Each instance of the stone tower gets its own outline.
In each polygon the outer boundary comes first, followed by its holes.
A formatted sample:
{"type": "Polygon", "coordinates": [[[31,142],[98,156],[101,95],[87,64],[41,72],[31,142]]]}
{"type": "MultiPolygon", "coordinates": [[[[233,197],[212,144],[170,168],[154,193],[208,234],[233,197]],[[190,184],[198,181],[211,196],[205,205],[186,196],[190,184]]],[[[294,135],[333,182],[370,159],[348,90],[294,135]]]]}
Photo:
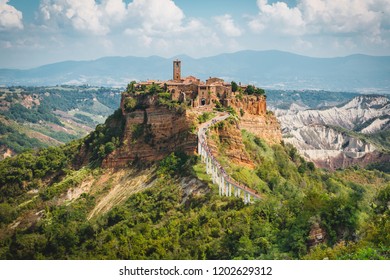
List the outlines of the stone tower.
{"type": "Polygon", "coordinates": [[[176,60],[174,61],[173,62],[173,80],[179,82],[181,82],[181,62],[180,60],[176,60]]]}

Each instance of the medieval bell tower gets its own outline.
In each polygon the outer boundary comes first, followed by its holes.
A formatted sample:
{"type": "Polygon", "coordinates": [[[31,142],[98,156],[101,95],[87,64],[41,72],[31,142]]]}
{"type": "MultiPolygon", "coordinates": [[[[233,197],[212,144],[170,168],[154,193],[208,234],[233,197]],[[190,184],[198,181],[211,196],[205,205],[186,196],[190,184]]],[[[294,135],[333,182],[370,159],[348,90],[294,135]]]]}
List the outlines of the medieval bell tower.
{"type": "Polygon", "coordinates": [[[181,82],[181,62],[180,60],[176,60],[174,61],[173,62],[173,80],[177,82],[181,82]]]}

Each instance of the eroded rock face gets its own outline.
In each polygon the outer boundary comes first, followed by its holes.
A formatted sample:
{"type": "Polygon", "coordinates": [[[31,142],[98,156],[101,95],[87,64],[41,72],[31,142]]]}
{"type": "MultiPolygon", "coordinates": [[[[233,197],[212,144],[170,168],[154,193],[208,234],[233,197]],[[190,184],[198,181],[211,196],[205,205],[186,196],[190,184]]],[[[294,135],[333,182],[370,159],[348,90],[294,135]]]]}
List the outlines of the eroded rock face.
{"type": "Polygon", "coordinates": [[[262,115],[258,115],[244,114],[240,121],[240,129],[244,129],[265,140],[269,145],[277,144],[281,143],[282,135],[280,127],[280,124],[276,118],[273,114],[262,115]]]}
{"type": "Polygon", "coordinates": [[[253,115],[260,115],[265,116],[266,114],[267,107],[266,106],[266,100],[265,96],[262,96],[253,95],[249,96],[244,96],[241,98],[233,98],[229,100],[228,101],[226,105],[229,106],[229,105],[236,109],[236,110],[240,111],[240,109],[244,110],[247,113],[253,115]]]}
{"type": "MultiPolygon", "coordinates": [[[[229,159],[229,160],[238,165],[245,166],[250,168],[254,168],[255,164],[251,161],[250,157],[246,151],[242,139],[241,132],[237,125],[225,122],[221,126],[217,126],[213,129],[212,134],[214,133],[218,138],[217,142],[219,142],[222,149],[224,149],[224,152],[229,159]]],[[[209,137],[208,141],[212,154],[216,157],[218,157],[218,143],[215,142],[212,137],[209,137]]]]}
{"type": "Polygon", "coordinates": [[[319,158],[313,161],[316,165],[321,168],[325,168],[330,170],[334,170],[342,168],[346,168],[350,166],[354,166],[357,165],[362,167],[366,167],[368,165],[373,163],[390,162],[390,155],[386,154],[383,154],[379,152],[375,151],[370,153],[365,153],[360,157],[352,157],[345,153],[338,153],[335,155],[325,155],[321,158],[319,158]]]}
{"type": "Polygon", "coordinates": [[[352,165],[359,165],[363,167],[371,163],[387,161],[389,156],[381,153],[379,149],[371,143],[362,139],[352,133],[352,131],[364,134],[370,134],[389,129],[390,125],[390,101],[387,97],[379,96],[358,96],[342,106],[329,108],[320,110],[302,110],[291,106],[290,110],[275,110],[276,114],[282,125],[282,130],[285,142],[290,143],[295,146],[306,159],[312,161],[319,167],[326,168],[332,170],[340,168],[345,168],[352,165]]]}
{"type": "Polygon", "coordinates": [[[122,111],[126,120],[124,135],[121,147],[110,154],[103,162],[102,166],[108,168],[115,168],[127,166],[129,162],[138,161],[155,161],[163,158],[175,151],[182,151],[188,154],[195,154],[197,147],[197,138],[196,133],[192,132],[195,119],[194,115],[187,111],[181,111],[157,105],[153,100],[146,99],[147,105],[145,108],[135,110],[127,113],[122,104],[122,111]]]}
{"type": "Polygon", "coordinates": [[[389,117],[390,115],[390,101],[387,97],[377,96],[357,96],[345,105],[338,107],[337,106],[321,110],[295,110],[290,108],[290,110],[275,110],[276,115],[282,123],[282,128],[288,130],[295,130],[306,126],[317,125],[335,126],[342,127],[346,129],[364,133],[367,132],[371,133],[388,128],[389,117]],[[369,126],[364,125],[369,123],[369,126]],[[369,121],[375,121],[372,123],[369,121]]]}
{"type": "Polygon", "coordinates": [[[232,106],[237,112],[240,116],[240,121],[239,125],[240,129],[244,129],[265,140],[269,145],[281,143],[282,136],[281,132],[280,125],[276,117],[271,112],[267,112],[266,100],[265,96],[260,96],[252,95],[250,96],[245,96],[241,98],[235,98],[231,99],[228,105],[232,106]]]}
{"type": "Polygon", "coordinates": [[[279,122],[275,116],[271,112],[267,112],[266,97],[264,96],[251,95],[249,96],[244,96],[241,98],[236,97],[231,99],[225,105],[233,107],[240,116],[240,121],[239,125],[240,129],[244,129],[265,140],[269,145],[281,143],[282,136],[279,122]]]}

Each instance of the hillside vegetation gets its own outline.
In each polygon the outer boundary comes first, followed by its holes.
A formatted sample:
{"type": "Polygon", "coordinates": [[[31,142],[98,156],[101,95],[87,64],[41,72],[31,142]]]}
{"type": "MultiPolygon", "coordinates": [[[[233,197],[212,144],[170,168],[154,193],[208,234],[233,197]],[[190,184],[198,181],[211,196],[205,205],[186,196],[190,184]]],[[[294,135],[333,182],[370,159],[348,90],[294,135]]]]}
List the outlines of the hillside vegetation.
{"type": "Polygon", "coordinates": [[[0,152],[4,154],[8,149],[13,155],[29,149],[44,147],[66,143],[84,136],[89,132],[93,130],[97,124],[102,123],[118,107],[120,98],[119,89],[97,88],[85,86],[58,86],[54,87],[18,87],[0,88],[0,152]]]}
{"type": "Polygon", "coordinates": [[[325,259],[390,259],[390,222],[389,218],[390,176],[378,171],[352,168],[332,173],[316,169],[314,165],[303,160],[291,145],[268,146],[262,139],[242,130],[243,144],[255,165],[253,169],[236,166],[224,158],[224,147],[222,138],[218,145],[220,153],[219,157],[233,177],[259,190],[263,199],[247,206],[241,199],[232,197],[219,197],[217,188],[205,173],[205,168],[198,157],[175,153],[154,164],[134,163],[127,168],[116,171],[100,169],[98,160],[100,147],[105,148],[107,142],[116,142],[110,128],[115,123],[112,119],[85,139],[70,143],[60,148],[48,148],[38,151],[31,151],[0,162],[0,259],[325,259]],[[126,191],[119,189],[123,178],[133,178],[132,174],[145,174],[137,179],[137,187],[126,191]],[[105,208],[98,208],[102,201],[115,201],[105,208]],[[111,200],[115,195],[120,193],[120,200],[111,200]]]}

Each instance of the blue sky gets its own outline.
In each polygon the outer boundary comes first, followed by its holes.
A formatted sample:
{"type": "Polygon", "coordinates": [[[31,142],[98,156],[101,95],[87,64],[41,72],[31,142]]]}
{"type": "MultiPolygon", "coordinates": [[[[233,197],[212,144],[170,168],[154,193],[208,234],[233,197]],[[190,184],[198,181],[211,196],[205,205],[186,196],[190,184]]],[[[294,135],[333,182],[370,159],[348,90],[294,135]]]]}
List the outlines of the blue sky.
{"type": "Polygon", "coordinates": [[[390,55],[390,0],[292,0],[288,1],[264,0],[96,0],[0,0],[0,68],[28,68],[64,60],[88,60],[106,56],[146,56],[157,55],[165,57],[172,57],[179,54],[185,54],[195,57],[201,57],[242,50],[263,50],[274,49],[312,56],[321,57],[343,56],[356,53],[376,55],[390,55]]]}

